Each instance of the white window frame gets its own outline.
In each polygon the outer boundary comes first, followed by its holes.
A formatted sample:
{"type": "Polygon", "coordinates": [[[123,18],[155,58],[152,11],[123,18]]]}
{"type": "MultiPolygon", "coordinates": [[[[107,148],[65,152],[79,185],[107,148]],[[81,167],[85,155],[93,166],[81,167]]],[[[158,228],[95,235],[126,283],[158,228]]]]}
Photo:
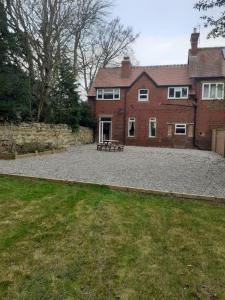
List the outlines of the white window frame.
{"type": "Polygon", "coordinates": [[[168,99],[188,99],[189,97],[189,87],[187,86],[181,86],[177,87],[179,86],[172,87],[174,86],[170,86],[169,88],[168,86],[168,99]],[[187,96],[183,97],[176,97],[175,94],[176,96],[176,91],[180,91],[182,95],[182,89],[186,88],[187,90],[187,96]],[[174,89],[174,93],[174,97],[170,97],[170,89],[174,89]]]}
{"type": "Polygon", "coordinates": [[[149,138],[156,138],[157,134],[157,118],[155,117],[151,117],[149,120],[149,138]],[[153,135],[155,136],[151,135],[151,124],[154,123],[155,123],[155,135],[153,135]]]}
{"type": "Polygon", "coordinates": [[[145,89],[143,88],[144,89],[139,89],[138,92],[138,101],[143,102],[145,102],[149,100],[149,89],[145,89]],[[146,96],[147,97],[143,99],[142,97],[141,99],[141,91],[147,91],[147,94],[145,94],[146,96]]]}
{"type": "Polygon", "coordinates": [[[224,100],[224,83],[222,82],[204,82],[202,85],[202,100],[224,100]],[[211,92],[211,85],[216,85],[216,97],[214,98],[208,97],[204,97],[204,89],[206,85],[209,85],[209,96],[211,92]],[[218,89],[218,85],[223,85],[223,89],[222,98],[217,97],[218,89]]]}
{"type": "Polygon", "coordinates": [[[101,89],[97,89],[97,94],[96,99],[102,101],[109,101],[116,100],[114,101],[120,100],[120,92],[120,88],[101,88],[103,89],[99,88],[101,89]],[[111,94],[111,93],[113,94],[113,98],[107,99],[104,98],[104,95],[107,94],[111,94]],[[117,94],[116,91],[118,91],[119,93],[119,98],[115,98],[115,94],[117,94]],[[102,98],[99,98],[100,90],[102,93],[102,98]]]}
{"type": "Polygon", "coordinates": [[[136,133],[136,118],[134,117],[129,117],[128,122],[128,137],[130,138],[134,138],[136,133]],[[130,122],[134,122],[134,135],[132,136],[130,136],[129,131],[129,126],[130,122]]]}
{"type": "Polygon", "coordinates": [[[185,123],[176,123],[175,126],[175,130],[174,134],[177,135],[187,135],[187,124],[185,123]],[[185,133],[177,133],[176,131],[179,126],[184,126],[185,130],[185,133]]]}

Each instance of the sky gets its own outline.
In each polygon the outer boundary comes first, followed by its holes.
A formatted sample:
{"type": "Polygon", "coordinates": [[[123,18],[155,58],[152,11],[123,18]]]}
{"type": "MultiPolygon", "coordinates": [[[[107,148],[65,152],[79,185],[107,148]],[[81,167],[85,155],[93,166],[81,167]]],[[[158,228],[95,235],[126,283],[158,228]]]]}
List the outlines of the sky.
{"type": "MultiPolygon", "coordinates": [[[[187,63],[187,54],[190,47],[190,36],[194,27],[200,28],[200,47],[225,46],[225,39],[220,38],[207,40],[206,36],[210,29],[204,29],[203,22],[200,18],[203,13],[193,8],[195,0],[121,0],[116,0],[112,12],[113,16],[119,16],[124,25],[133,27],[135,33],[141,34],[133,46],[136,59],[140,65],[173,64],[187,63]]],[[[211,15],[215,14],[215,11],[210,11],[211,15]]]]}

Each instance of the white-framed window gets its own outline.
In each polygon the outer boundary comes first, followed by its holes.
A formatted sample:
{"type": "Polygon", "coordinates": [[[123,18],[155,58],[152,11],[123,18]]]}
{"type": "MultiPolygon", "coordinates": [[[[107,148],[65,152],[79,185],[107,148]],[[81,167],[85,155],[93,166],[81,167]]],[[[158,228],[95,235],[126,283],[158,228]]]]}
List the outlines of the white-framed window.
{"type": "Polygon", "coordinates": [[[157,121],[155,117],[151,117],[149,120],[149,137],[151,138],[155,138],[156,136],[156,131],[157,121]]]}
{"type": "Polygon", "coordinates": [[[97,100],[120,100],[120,90],[119,88],[116,88],[112,89],[97,89],[97,100]]]}
{"type": "Polygon", "coordinates": [[[186,135],[186,126],[187,128],[186,124],[175,124],[175,135],[186,135]]]}
{"type": "Polygon", "coordinates": [[[220,100],[224,99],[224,83],[220,83],[222,82],[218,83],[203,83],[202,88],[202,99],[205,100],[220,100]]]}
{"type": "Polygon", "coordinates": [[[188,99],[189,89],[189,87],[169,87],[168,90],[168,99],[188,99]]]}
{"type": "Polygon", "coordinates": [[[130,117],[128,120],[128,137],[135,137],[135,122],[136,122],[134,117],[130,117]]]}
{"type": "Polygon", "coordinates": [[[148,101],[149,99],[149,90],[147,89],[139,89],[138,96],[138,100],[141,101],[148,101]]]}

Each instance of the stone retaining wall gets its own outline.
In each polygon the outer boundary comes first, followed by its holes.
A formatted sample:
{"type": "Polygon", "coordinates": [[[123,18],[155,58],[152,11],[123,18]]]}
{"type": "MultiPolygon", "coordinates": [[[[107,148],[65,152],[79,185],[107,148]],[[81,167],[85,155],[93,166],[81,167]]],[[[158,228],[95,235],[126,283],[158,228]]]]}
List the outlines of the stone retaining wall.
{"type": "Polygon", "coordinates": [[[93,132],[90,128],[80,127],[79,131],[73,132],[67,125],[61,124],[57,125],[41,123],[21,123],[20,125],[10,124],[4,124],[0,125],[0,148],[11,148],[13,144],[19,147],[25,145],[49,145],[49,146],[57,149],[69,146],[71,145],[88,144],[93,142],[93,132]]]}

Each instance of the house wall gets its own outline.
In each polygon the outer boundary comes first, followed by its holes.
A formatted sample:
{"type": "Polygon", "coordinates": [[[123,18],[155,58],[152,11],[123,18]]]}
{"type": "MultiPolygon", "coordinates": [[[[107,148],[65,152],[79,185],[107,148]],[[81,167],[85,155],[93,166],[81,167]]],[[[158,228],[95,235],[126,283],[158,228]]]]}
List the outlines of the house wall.
{"type": "MultiPolygon", "coordinates": [[[[195,82],[196,86],[196,93],[198,101],[197,102],[197,109],[196,140],[196,144],[202,149],[211,150],[212,138],[212,130],[219,128],[224,127],[225,123],[225,100],[202,100],[202,83],[207,82],[207,80],[199,80],[195,82]]],[[[215,79],[209,82],[217,81],[215,79]]]]}
{"type": "MultiPolygon", "coordinates": [[[[175,147],[193,147],[193,110],[191,100],[168,100],[168,87],[158,87],[150,78],[143,74],[129,89],[121,89],[121,100],[109,101],[95,100],[95,109],[94,109],[97,120],[101,117],[112,117],[112,138],[118,140],[125,145],[146,146],[175,147]],[[149,138],[149,120],[152,116],[157,118],[157,138],[149,138]],[[134,138],[128,138],[128,121],[129,117],[136,117],[136,133],[134,138]],[[187,123],[187,135],[183,136],[174,135],[175,127],[175,123],[187,123]],[[138,101],[138,90],[143,88],[149,89],[149,101],[145,102],[138,101]]],[[[96,139],[98,142],[99,127],[97,127],[96,134],[96,139]]]]}
{"type": "Polygon", "coordinates": [[[144,74],[129,90],[127,94],[127,100],[126,123],[127,125],[129,117],[136,117],[136,134],[134,138],[128,138],[128,125],[126,127],[126,144],[129,145],[150,146],[173,147],[192,147],[193,135],[179,136],[174,134],[175,127],[175,123],[187,123],[187,131],[189,131],[189,127],[193,125],[193,110],[190,100],[168,100],[168,87],[159,87],[144,74]],[[157,129],[156,138],[149,138],[149,119],[154,116],[157,120],[157,129]],[[143,102],[138,101],[138,91],[143,88],[149,89],[149,101],[143,102]],[[171,135],[168,135],[168,131],[172,125],[172,130],[171,135]],[[185,105],[180,107],[179,105],[185,105]],[[185,106],[191,106],[189,107],[183,107],[185,106]]]}
{"type": "MultiPolygon", "coordinates": [[[[98,121],[100,117],[111,117],[112,119],[112,133],[113,139],[119,140],[121,142],[119,143],[124,143],[124,117],[125,95],[126,91],[125,89],[121,89],[120,94],[120,100],[108,101],[110,100],[96,100],[95,103],[95,115],[98,121]]],[[[99,139],[99,125],[98,123],[96,130],[96,141],[100,140],[99,139]]]]}
{"type": "MultiPolygon", "coordinates": [[[[194,118],[194,113],[191,99],[187,100],[168,100],[168,87],[159,87],[144,74],[128,89],[121,89],[121,100],[117,101],[97,101],[93,100],[93,105],[96,117],[108,116],[112,118],[113,127],[112,130],[113,138],[127,145],[144,146],[177,147],[193,148],[193,142],[194,118]],[[157,120],[157,138],[149,138],[149,119],[154,116],[157,120]],[[129,117],[135,117],[136,121],[136,133],[134,138],[128,138],[128,121],[129,117]],[[182,136],[175,135],[175,123],[187,123],[187,136],[182,136]],[[138,101],[138,90],[143,88],[149,89],[149,101],[145,102],[138,101]]],[[[212,142],[212,130],[219,128],[224,127],[225,123],[225,100],[202,100],[202,83],[208,81],[206,80],[194,80],[192,89],[196,91],[197,105],[196,128],[196,145],[201,149],[210,150],[212,142]]],[[[209,81],[222,81],[219,79],[207,80],[209,81]]],[[[98,139],[98,127],[97,129],[97,141],[98,139]]]]}

